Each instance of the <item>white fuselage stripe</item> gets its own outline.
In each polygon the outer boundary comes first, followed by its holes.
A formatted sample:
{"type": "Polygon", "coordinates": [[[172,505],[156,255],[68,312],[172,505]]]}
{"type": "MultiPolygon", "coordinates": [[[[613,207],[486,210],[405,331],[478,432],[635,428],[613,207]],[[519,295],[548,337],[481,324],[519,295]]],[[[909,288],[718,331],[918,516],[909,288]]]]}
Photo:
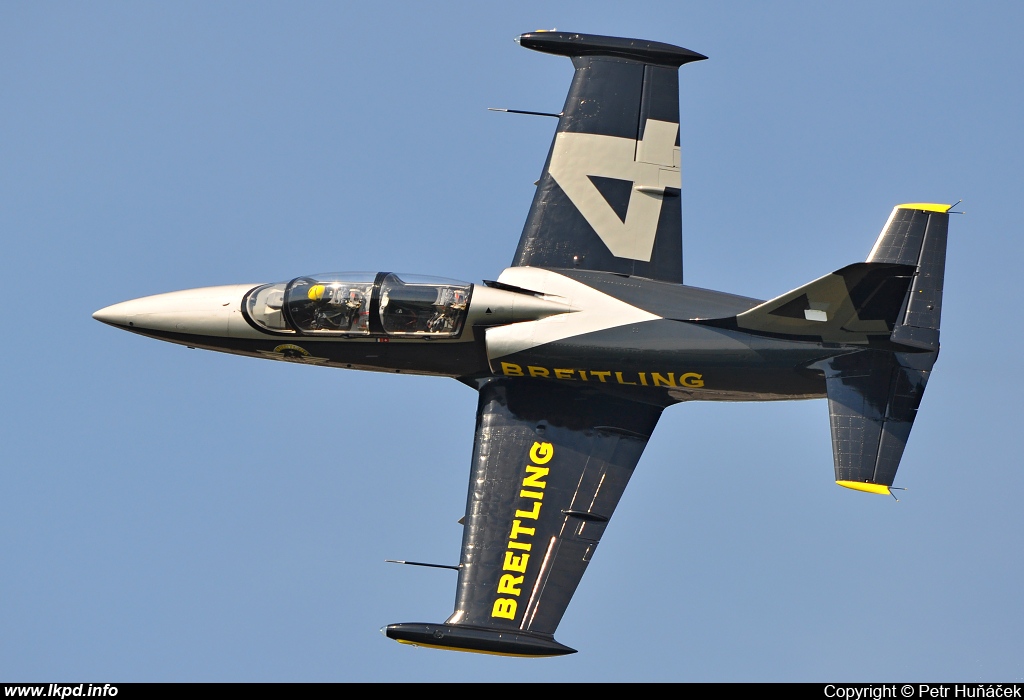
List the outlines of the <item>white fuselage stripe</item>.
{"type": "Polygon", "coordinates": [[[571,310],[567,313],[550,316],[539,320],[491,328],[486,331],[486,348],[489,361],[542,345],[577,336],[617,327],[661,319],[661,317],[614,298],[587,285],[553,271],[529,267],[513,267],[505,270],[498,278],[499,282],[543,293],[545,299],[567,304],[571,310]]]}

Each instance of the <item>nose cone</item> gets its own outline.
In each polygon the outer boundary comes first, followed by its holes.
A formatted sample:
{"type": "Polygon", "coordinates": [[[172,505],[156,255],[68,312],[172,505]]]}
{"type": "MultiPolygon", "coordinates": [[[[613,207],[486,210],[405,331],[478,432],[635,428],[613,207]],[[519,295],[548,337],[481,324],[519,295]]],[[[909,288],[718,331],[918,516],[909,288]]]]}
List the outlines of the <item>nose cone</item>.
{"type": "Polygon", "coordinates": [[[91,315],[96,320],[117,327],[127,326],[127,319],[126,308],[134,302],[123,302],[100,309],[91,315]]]}
{"type": "Polygon", "coordinates": [[[100,309],[92,315],[94,319],[113,326],[144,333],[151,332],[158,335],[170,333],[215,336],[227,336],[230,316],[239,311],[243,296],[256,285],[230,285],[214,287],[198,288],[145,297],[119,303],[100,309]]]}

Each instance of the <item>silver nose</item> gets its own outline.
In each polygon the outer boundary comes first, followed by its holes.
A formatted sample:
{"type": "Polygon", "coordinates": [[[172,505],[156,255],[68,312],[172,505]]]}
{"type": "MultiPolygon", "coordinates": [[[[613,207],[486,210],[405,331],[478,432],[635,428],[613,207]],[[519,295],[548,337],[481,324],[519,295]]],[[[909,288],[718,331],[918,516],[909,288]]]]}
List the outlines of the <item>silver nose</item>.
{"type": "Polygon", "coordinates": [[[123,303],[114,304],[101,309],[93,313],[92,316],[95,320],[114,326],[127,326],[127,321],[126,306],[132,302],[121,302],[123,303]]]}
{"type": "Polygon", "coordinates": [[[243,296],[254,285],[229,285],[191,289],[139,298],[112,305],[99,310],[93,314],[93,318],[113,326],[139,331],[152,331],[214,336],[227,336],[230,315],[239,310],[243,296]]]}

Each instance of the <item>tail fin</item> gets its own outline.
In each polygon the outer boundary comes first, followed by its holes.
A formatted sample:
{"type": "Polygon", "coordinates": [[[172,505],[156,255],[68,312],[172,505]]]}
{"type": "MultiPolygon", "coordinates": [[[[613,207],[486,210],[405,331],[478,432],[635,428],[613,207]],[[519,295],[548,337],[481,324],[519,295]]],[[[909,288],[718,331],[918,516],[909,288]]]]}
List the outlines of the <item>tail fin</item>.
{"type": "Polygon", "coordinates": [[[816,363],[812,368],[824,371],[829,408],[836,482],[845,487],[876,493],[889,493],[939,348],[939,329],[950,204],[913,203],[895,207],[865,263],[855,263],[731,318],[701,320],[696,323],[785,338],[864,347],[816,363]]]}
{"type": "Polygon", "coordinates": [[[896,326],[915,268],[911,265],[876,262],[852,264],[757,306],[730,319],[713,319],[702,323],[790,339],[889,348],[891,343],[890,337],[896,326]]]}
{"type": "Polygon", "coordinates": [[[780,337],[864,346],[892,351],[937,352],[948,223],[950,204],[900,204],[893,210],[865,263],[855,263],[761,304],[733,318],[707,320],[702,323],[780,337]]]}
{"type": "Polygon", "coordinates": [[[841,486],[874,493],[889,493],[939,349],[939,331],[949,212],[951,205],[915,203],[895,207],[868,258],[868,264],[886,264],[909,268],[913,278],[903,298],[891,334],[894,351],[862,350],[821,362],[826,378],[836,482],[841,486]]]}
{"type": "Polygon", "coordinates": [[[707,57],[685,49],[657,42],[559,32],[537,32],[523,35],[517,40],[524,48],[571,57],[576,70],[512,265],[608,271],[682,283],[682,252],[680,191],[678,67],[707,57]]]}

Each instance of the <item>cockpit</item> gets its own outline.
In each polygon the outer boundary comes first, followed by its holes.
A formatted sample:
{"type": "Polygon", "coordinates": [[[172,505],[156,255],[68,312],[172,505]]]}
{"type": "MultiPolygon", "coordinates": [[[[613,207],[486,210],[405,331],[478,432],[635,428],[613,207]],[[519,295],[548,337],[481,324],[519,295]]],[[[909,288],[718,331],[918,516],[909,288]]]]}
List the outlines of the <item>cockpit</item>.
{"type": "Polygon", "coordinates": [[[287,282],[263,285],[250,291],[243,300],[243,310],[250,324],[261,330],[276,334],[354,337],[376,335],[406,337],[455,338],[461,333],[467,313],[472,284],[448,279],[383,273],[329,273],[299,277],[287,282]]]}
{"type": "Polygon", "coordinates": [[[318,275],[314,277],[300,277],[293,280],[285,287],[283,298],[283,307],[291,326],[303,333],[328,333],[369,334],[369,310],[375,278],[370,275],[318,275]]]}

